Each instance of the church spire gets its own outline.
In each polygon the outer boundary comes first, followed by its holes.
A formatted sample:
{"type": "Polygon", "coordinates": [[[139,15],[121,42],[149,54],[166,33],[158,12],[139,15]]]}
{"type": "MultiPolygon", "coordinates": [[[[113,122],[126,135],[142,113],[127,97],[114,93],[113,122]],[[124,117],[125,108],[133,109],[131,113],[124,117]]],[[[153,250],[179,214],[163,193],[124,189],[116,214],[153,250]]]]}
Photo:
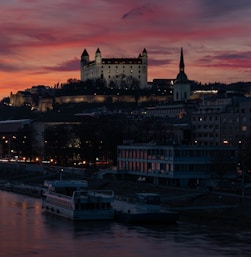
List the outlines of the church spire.
{"type": "Polygon", "coordinates": [[[185,68],[184,61],[183,52],[183,48],[181,48],[180,60],[179,69],[180,67],[180,72],[184,72],[184,66],[185,68]]]}
{"type": "Polygon", "coordinates": [[[191,86],[186,74],[185,73],[184,69],[185,67],[184,62],[183,49],[182,47],[180,53],[179,72],[177,76],[175,82],[173,86],[173,100],[176,102],[185,102],[190,99],[191,91],[191,86]]]}
{"type": "Polygon", "coordinates": [[[175,84],[176,83],[187,83],[188,81],[187,76],[184,71],[185,66],[184,64],[183,49],[184,48],[181,48],[180,59],[179,68],[179,72],[176,78],[175,84]]]}

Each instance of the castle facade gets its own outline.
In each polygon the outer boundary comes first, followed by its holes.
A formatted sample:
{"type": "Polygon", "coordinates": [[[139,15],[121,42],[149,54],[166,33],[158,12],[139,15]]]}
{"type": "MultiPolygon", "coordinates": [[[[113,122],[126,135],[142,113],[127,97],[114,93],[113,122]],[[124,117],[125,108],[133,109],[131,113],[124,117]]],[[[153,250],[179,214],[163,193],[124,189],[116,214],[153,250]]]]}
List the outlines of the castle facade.
{"type": "Polygon", "coordinates": [[[139,54],[138,58],[102,58],[101,52],[98,47],[95,54],[95,59],[91,61],[88,53],[86,49],[83,52],[81,56],[80,67],[80,76],[82,81],[85,81],[89,79],[102,79],[106,80],[108,86],[111,82],[120,87],[123,83],[127,85],[136,81],[140,82],[138,87],[143,88],[147,87],[148,67],[148,58],[146,48],[139,54]]]}

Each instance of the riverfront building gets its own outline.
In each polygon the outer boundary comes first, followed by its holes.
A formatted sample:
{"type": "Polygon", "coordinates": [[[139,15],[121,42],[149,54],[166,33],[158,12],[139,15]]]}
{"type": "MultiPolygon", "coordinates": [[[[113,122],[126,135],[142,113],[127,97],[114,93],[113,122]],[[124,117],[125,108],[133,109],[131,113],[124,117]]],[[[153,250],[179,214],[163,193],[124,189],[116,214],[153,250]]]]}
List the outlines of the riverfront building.
{"type": "Polygon", "coordinates": [[[126,173],[126,174],[151,180],[155,183],[178,185],[191,185],[207,183],[210,181],[219,179],[235,177],[236,175],[236,165],[237,163],[236,148],[227,146],[210,147],[179,145],[158,145],[150,143],[148,144],[137,144],[119,145],[117,149],[117,167],[118,173],[126,173]]]}
{"type": "Polygon", "coordinates": [[[106,80],[108,85],[112,82],[119,86],[122,84],[120,83],[124,81],[128,84],[132,79],[139,81],[141,88],[147,87],[148,65],[148,58],[146,48],[139,54],[138,58],[103,58],[101,52],[98,47],[95,54],[95,59],[92,61],[90,60],[89,55],[86,49],[83,52],[81,56],[80,67],[81,65],[81,80],[85,81],[89,79],[102,79],[106,80]]]}

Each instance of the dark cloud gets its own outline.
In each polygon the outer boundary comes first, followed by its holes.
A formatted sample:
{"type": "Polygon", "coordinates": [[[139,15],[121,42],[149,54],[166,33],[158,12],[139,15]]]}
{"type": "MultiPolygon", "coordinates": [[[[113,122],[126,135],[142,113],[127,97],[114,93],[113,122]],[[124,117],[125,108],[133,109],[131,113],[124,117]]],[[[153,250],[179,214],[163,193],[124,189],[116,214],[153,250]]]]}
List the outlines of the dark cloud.
{"type": "Polygon", "coordinates": [[[0,60],[0,71],[9,72],[16,72],[21,70],[20,67],[21,66],[17,66],[13,64],[5,63],[0,60]]]}
{"type": "Polygon", "coordinates": [[[74,58],[74,59],[63,62],[60,64],[56,66],[44,67],[45,70],[56,71],[76,71],[80,69],[80,60],[78,58],[74,58]]]}
{"type": "Polygon", "coordinates": [[[202,5],[204,10],[203,15],[208,15],[213,16],[224,15],[228,13],[237,12],[240,10],[244,10],[247,8],[249,9],[251,6],[251,1],[249,0],[220,0],[216,1],[208,0],[203,0],[200,2],[202,5]]]}
{"type": "Polygon", "coordinates": [[[243,52],[245,53],[228,53],[217,55],[214,57],[217,59],[226,59],[230,60],[239,59],[250,59],[251,55],[250,53],[251,53],[251,52],[243,52]]]}
{"type": "Polygon", "coordinates": [[[207,67],[213,67],[232,68],[250,68],[251,66],[251,51],[247,51],[245,52],[230,52],[216,53],[211,55],[207,55],[202,58],[199,59],[198,62],[201,65],[207,67]]]}
{"type": "Polygon", "coordinates": [[[172,61],[167,59],[163,60],[153,59],[150,58],[148,61],[148,65],[151,66],[161,66],[166,65],[172,63],[172,61]]]}
{"type": "Polygon", "coordinates": [[[122,17],[122,19],[126,19],[138,16],[142,16],[146,13],[152,12],[152,8],[151,7],[148,3],[147,5],[143,5],[130,10],[131,11],[126,12],[122,17]]]}

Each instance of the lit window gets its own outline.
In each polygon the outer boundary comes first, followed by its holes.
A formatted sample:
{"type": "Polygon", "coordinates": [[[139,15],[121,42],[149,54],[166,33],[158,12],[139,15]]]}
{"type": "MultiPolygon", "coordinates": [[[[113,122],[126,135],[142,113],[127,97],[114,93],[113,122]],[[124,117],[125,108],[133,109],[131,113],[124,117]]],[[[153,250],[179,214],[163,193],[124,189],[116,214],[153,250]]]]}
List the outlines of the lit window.
{"type": "Polygon", "coordinates": [[[242,126],[241,130],[243,131],[247,131],[247,126],[242,126]]]}

